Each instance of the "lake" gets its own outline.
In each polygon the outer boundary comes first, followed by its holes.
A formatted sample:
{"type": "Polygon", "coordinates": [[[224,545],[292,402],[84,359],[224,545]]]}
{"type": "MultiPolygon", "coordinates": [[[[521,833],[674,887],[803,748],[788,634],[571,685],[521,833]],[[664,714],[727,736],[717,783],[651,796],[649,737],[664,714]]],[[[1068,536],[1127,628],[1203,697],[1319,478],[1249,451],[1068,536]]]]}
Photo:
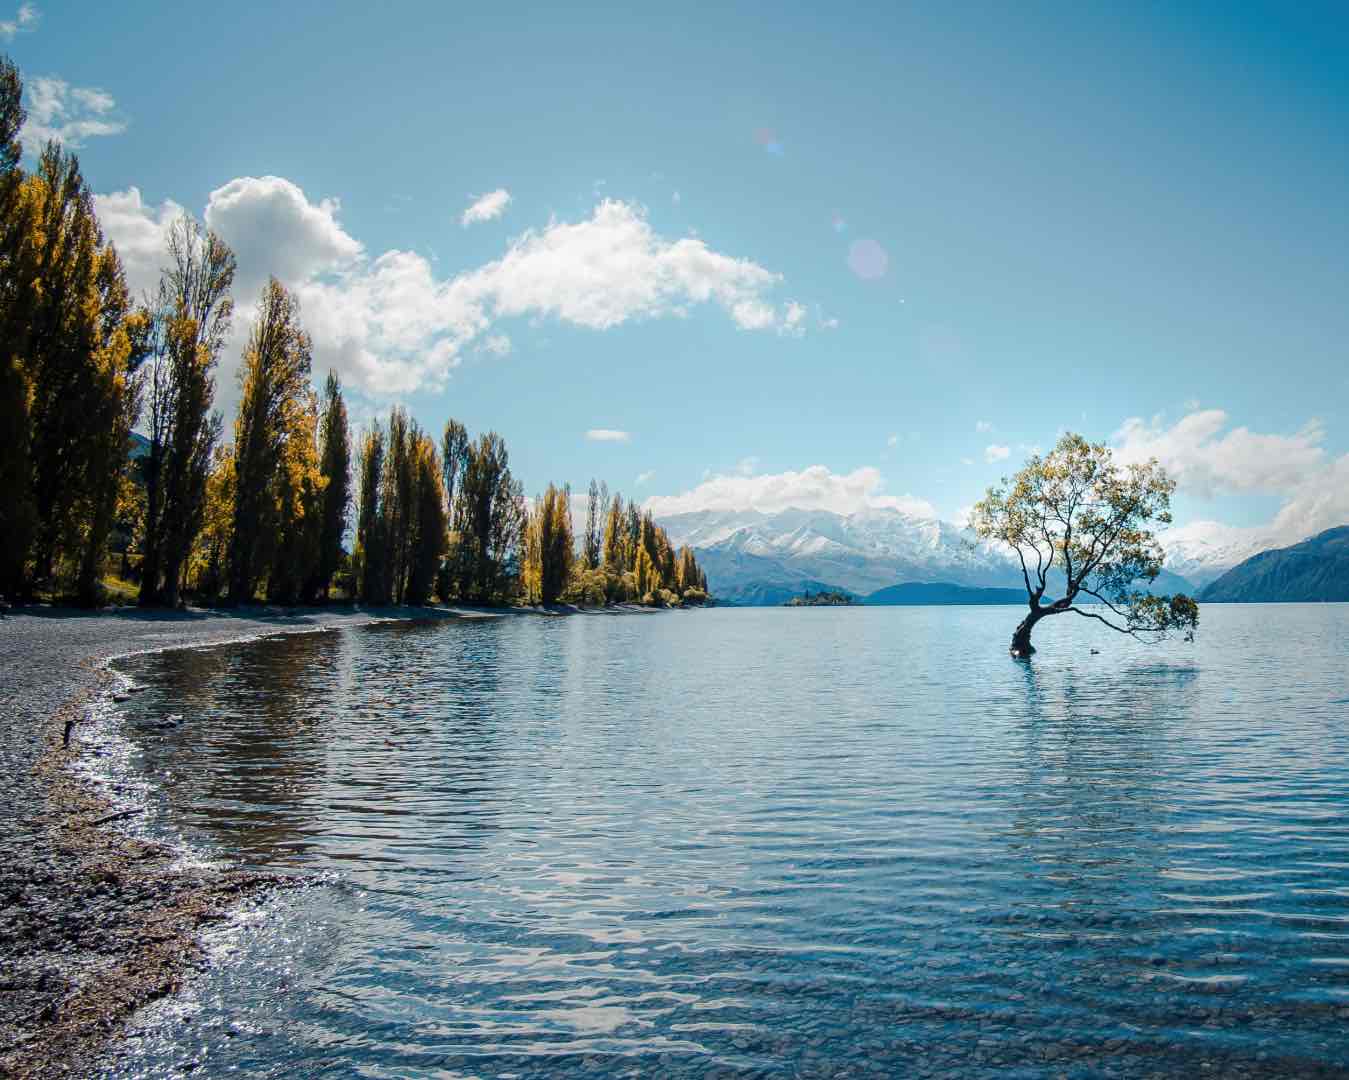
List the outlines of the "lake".
{"type": "Polygon", "coordinates": [[[516,617],[392,624],[128,658],[118,668],[151,688],[122,707],[131,774],[150,783],[154,830],[181,838],[196,854],[318,876],[317,887],[284,895],[212,937],[216,966],[179,999],[144,1015],[113,1074],[378,1077],[1217,1076],[1347,1075],[1349,1049],[1349,605],[1206,606],[1197,643],[1143,647],[1082,618],[1039,626],[1032,664],[1006,655],[1017,608],[720,609],[636,616],[516,617]],[[172,712],[185,723],[165,733],[149,723],[172,712]]]}

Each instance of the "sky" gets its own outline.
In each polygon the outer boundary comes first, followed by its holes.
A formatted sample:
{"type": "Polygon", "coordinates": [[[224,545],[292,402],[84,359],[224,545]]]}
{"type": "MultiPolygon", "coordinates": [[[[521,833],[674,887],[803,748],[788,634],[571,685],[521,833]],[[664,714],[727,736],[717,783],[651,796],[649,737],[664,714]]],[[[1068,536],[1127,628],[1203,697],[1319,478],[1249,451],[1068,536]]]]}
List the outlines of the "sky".
{"type": "Polygon", "coordinates": [[[890,507],[958,520],[986,488],[1067,429],[1112,443],[1125,461],[1156,455],[1180,481],[1175,518],[1200,530],[1248,530],[1290,541],[1349,519],[1349,22],[1336,5],[978,4],[689,5],[642,13],[637,5],[450,6],[441,3],[17,4],[0,0],[0,42],[26,79],[29,147],[56,136],[78,151],[104,225],[138,290],[157,279],[166,225],[185,209],[219,232],[239,256],[235,337],[219,373],[219,403],[233,410],[237,359],[260,287],[271,273],[297,291],[313,341],[316,383],[336,367],[362,419],[402,402],[432,432],[449,417],[503,434],[526,493],[596,477],[660,510],[890,507]]]}

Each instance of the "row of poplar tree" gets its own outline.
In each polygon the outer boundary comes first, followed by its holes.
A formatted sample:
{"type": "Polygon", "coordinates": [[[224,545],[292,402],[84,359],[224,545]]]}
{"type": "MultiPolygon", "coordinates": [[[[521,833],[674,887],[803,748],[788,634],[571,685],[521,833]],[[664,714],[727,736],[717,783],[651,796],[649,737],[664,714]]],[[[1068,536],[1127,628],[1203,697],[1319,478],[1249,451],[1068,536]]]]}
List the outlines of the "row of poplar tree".
{"type": "Polygon", "coordinates": [[[154,294],[134,304],[116,251],[102,236],[77,157],[51,142],[30,174],[21,169],[22,86],[14,65],[0,57],[0,536],[0,593],[24,597],[40,589],[98,604],[111,543],[121,544],[123,572],[139,579],[139,601],[146,605],[178,605],[187,589],[202,599],[309,601],[328,598],[335,582],[345,596],[371,603],[422,604],[434,598],[489,603],[634,602],[668,606],[705,601],[707,583],[690,550],[674,551],[663,529],[593,481],[579,551],[573,535],[569,489],[551,487],[530,505],[512,476],[504,442],[493,432],[473,440],[457,421],[448,422],[439,445],[399,408],[359,437],[353,482],[349,420],[339,381],[330,373],[321,398],[311,388],[311,340],[301,326],[296,298],[273,278],[262,291],[239,371],[241,396],[230,443],[214,403],[214,373],[233,321],[234,256],[221,239],[185,215],[170,226],[166,268],[154,294]],[[146,433],[143,453],[128,453],[138,423],[146,433]],[[344,549],[355,501],[355,535],[350,556],[344,549]]]}
{"type": "Polygon", "coordinates": [[[592,480],[580,538],[574,535],[570,488],[552,486],[530,502],[512,475],[505,442],[493,431],[472,440],[462,423],[448,420],[439,443],[396,406],[385,424],[376,424],[361,436],[356,456],[356,519],[348,591],[369,603],[422,604],[434,599],[491,604],[522,602],[548,605],[563,602],[594,606],[625,602],[667,607],[704,603],[707,598],[707,581],[690,548],[674,549],[664,529],[620,495],[609,497],[606,486],[592,480]]]}

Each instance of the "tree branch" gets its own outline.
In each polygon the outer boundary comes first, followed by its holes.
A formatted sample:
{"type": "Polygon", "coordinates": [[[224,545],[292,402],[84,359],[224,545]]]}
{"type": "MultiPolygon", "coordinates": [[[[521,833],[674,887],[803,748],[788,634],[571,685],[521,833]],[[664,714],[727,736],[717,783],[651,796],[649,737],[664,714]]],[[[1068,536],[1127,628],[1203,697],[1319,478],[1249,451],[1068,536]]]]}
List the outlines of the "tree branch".
{"type": "Polygon", "coordinates": [[[1074,606],[1065,609],[1086,618],[1095,619],[1117,632],[1133,637],[1138,640],[1142,640],[1138,634],[1161,634],[1165,632],[1165,628],[1159,627],[1139,627],[1131,628],[1118,626],[1099,614],[1085,611],[1074,606]]]}

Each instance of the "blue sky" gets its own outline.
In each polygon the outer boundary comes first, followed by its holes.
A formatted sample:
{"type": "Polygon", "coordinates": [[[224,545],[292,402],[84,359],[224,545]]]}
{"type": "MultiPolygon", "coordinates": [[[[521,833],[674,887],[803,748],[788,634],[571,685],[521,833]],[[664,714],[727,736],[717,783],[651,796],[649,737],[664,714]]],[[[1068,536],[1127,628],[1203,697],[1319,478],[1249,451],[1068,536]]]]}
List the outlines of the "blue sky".
{"type": "MultiPolygon", "coordinates": [[[[205,217],[239,250],[245,315],[268,271],[299,288],[320,365],[337,364],[367,411],[401,400],[433,431],[450,415],[504,435],[527,491],[597,476],[639,497],[683,495],[667,509],[796,498],[848,509],[900,496],[952,518],[1027,452],[1067,428],[1114,441],[1126,456],[1157,452],[1182,480],[1178,518],[1299,532],[1349,519],[1349,139],[1349,22],[1335,6],[1175,5],[709,5],[638,14],[631,5],[453,10],[441,3],[192,5],[39,3],[28,18],[0,9],[0,39],[37,94],[33,138],[56,131],[77,147],[106,225],[137,283],[152,278],[163,226],[179,207],[205,217]],[[499,191],[497,216],[462,224],[476,197],[499,191]],[[592,429],[627,433],[627,440],[586,439],[592,429]]],[[[232,360],[222,370],[221,398],[232,404],[232,360]]]]}

